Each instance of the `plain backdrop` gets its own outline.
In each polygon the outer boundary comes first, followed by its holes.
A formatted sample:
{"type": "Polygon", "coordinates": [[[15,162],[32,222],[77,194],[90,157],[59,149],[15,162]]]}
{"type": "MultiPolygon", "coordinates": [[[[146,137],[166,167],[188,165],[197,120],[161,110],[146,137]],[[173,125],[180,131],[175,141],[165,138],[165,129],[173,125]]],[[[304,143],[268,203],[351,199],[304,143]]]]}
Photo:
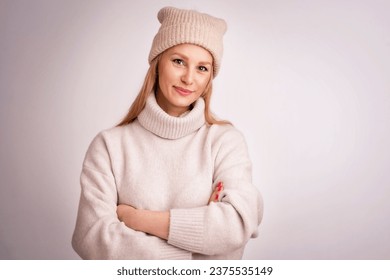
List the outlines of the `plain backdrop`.
{"type": "Polygon", "coordinates": [[[265,210],[259,237],[249,242],[244,257],[248,259],[390,259],[390,37],[390,2],[377,0],[341,0],[306,1],[302,0],[226,1],[158,1],[0,0],[0,259],[78,259],[70,244],[75,222],[80,191],[79,178],[83,159],[89,143],[99,131],[113,126],[123,117],[142,84],[148,66],[147,59],[152,40],[159,26],[156,16],[159,9],[165,6],[194,9],[226,19],[229,27],[225,37],[225,49],[221,72],[214,82],[213,111],[222,118],[230,120],[245,135],[253,164],[253,181],[264,196],[265,210]]]}

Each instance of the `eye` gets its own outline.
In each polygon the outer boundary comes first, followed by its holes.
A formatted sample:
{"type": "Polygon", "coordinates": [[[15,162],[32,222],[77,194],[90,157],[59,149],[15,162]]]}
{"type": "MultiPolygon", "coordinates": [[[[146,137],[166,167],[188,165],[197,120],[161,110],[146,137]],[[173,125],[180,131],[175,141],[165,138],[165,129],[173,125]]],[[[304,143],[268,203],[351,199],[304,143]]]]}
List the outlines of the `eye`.
{"type": "Polygon", "coordinates": [[[180,65],[184,65],[184,61],[181,59],[173,59],[172,61],[176,64],[180,65]]]}
{"type": "Polygon", "coordinates": [[[209,69],[204,66],[199,66],[199,70],[203,72],[207,72],[208,70],[209,69]]]}

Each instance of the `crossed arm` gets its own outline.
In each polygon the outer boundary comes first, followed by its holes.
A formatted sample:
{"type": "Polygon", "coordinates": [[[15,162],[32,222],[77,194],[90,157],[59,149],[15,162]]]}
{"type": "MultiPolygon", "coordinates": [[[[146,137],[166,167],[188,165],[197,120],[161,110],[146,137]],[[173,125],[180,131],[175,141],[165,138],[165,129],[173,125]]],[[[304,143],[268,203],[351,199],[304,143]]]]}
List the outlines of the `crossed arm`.
{"type": "Polygon", "coordinates": [[[224,182],[223,196],[217,184],[209,200],[207,205],[191,208],[183,208],[171,209],[166,212],[159,212],[136,209],[129,205],[117,205],[118,197],[118,192],[107,147],[116,143],[108,143],[103,134],[99,134],[91,144],[86,155],[80,180],[81,184],[81,191],[79,207],[75,229],[72,239],[72,245],[76,252],[84,259],[190,259],[192,253],[210,256],[225,255],[244,247],[249,238],[257,236],[257,229],[262,217],[262,203],[260,194],[252,184],[251,179],[251,165],[247,152],[245,142],[238,132],[229,130],[216,140],[212,148],[212,156],[214,160],[213,182],[224,182]],[[224,203],[211,203],[216,201],[224,203]]]}
{"type": "MultiPolygon", "coordinates": [[[[129,205],[123,204],[119,204],[117,207],[117,215],[119,220],[125,223],[126,226],[134,230],[139,231],[153,235],[161,238],[167,240],[169,235],[170,211],[153,211],[149,210],[137,209],[129,205]]],[[[210,197],[208,204],[219,201],[221,191],[223,191],[223,183],[219,182],[217,186],[214,190],[210,197]]]]}

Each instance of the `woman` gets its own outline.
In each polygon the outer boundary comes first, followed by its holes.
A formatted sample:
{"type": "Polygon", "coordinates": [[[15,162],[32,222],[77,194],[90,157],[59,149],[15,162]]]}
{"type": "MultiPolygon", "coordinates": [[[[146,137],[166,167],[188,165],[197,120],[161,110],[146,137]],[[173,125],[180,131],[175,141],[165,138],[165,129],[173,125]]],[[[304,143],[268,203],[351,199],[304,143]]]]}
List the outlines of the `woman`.
{"type": "Polygon", "coordinates": [[[243,136],[228,122],[215,120],[209,109],[212,87],[212,80],[219,72],[222,53],[222,37],[226,30],[226,24],[223,20],[194,11],[166,7],[159,11],[158,16],[161,26],[154,39],[149,58],[150,66],[143,86],[127,115],[117,127],[99,133],[89,147],[84,162],[81,177],[81,193],[78,216],[72,242],[73,248],[83,259],[241,259],[246,242],[256,235],[262,216],[262,203],[260,195],[251,182],[251,165],[243,136]]]}

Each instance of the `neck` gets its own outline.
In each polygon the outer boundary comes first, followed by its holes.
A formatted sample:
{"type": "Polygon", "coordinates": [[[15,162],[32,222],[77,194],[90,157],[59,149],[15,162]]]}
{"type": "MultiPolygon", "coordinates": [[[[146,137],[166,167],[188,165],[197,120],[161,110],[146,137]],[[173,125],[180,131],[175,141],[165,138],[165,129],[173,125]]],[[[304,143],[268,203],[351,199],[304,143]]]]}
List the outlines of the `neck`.
{"type": "Polygon", "coordinates": [[[205,124],[204,108],[205,107],[203,98],[200,98],[195,102],[191,111],[179,118],[170,115],[161,108],[157,102],[155,95],[151,93],[147,100],[145,107],[138,117],[139,122],[148,130],[161,137],[171,139],[176,139],[187,135],[197,130],[205,124]]]}

